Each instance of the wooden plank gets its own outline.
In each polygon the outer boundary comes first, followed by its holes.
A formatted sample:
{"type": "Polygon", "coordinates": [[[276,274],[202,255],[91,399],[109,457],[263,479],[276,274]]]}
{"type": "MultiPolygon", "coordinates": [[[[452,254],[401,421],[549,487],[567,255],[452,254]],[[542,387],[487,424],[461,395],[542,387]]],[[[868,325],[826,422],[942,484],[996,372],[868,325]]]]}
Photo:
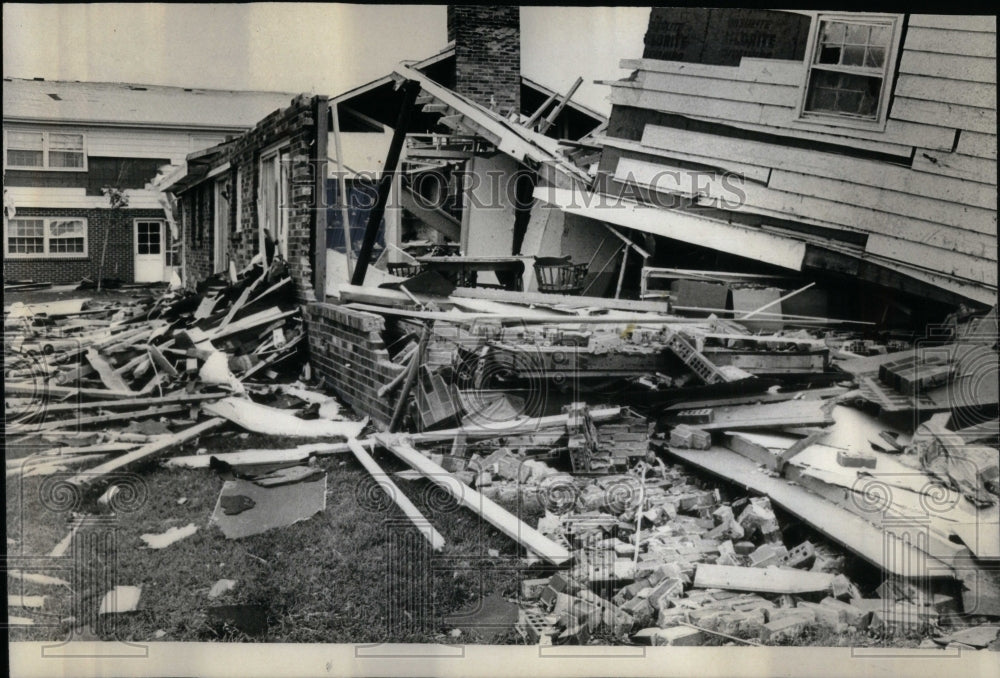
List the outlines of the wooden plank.
{"type": "Polygon", "coordinates": [[[904,49],[945,54],[950,54],[991,58],[996,58],[996,35],[986,32],[975,32],[964,30],[953,30],[916,26],[911,26],[907,32],[904,49]]]}
{"type": "Polygon", "coordinates": [[[440,551],[445,545],[444,537],[437,531],[410,500],[391,479],[378,465],[372,457],[357,440],[352,438],[346,442],[354,455],[384,492],[392,499],[419,532],[425,537],[434,551],[440,551]]]}
{"type": "Polygon", "coordinates": [[[988,133],[979,133],[966,130],[962,130],[959,137],[958,143],[954,150],[958,153],[971,156],[993,160],[997,160],[997,136],[995,131],[988,133]]]}
{"type": "Polygon", "coordinates": [[[617,204],[615,209],[607,209],[591,194],[547,187],[535,189],[534,197],[558,206],[568,213],[584,216],[618,225],[731,253],[794,270],[801,270],[805,254],[805,244],[789,238],[766,233],[758,229],[725,222],[690,213],[626,203],[617,204]]]}
{"type": "MultiPolygon", "coordinates": [[[[985,234],[996,234],[996,190],[985,184],[972,184],[964,194],[971,195],[978,194],[976,203],[991,201],[992,205],[974,207],[967,201],[946,202],[939,199],[884,190],[879,184],[863,185],[822,177],[816,177],[779,169],[772,171],[769,186],[777,190],[837,202],[844,202],[893,214],[903,215],[928,222],[952,226],[958,229],[985,234]]],[[[904,237],[908,231],[900,231],[899,236],[904,237]]]]}
{"type": "Polygon", "coordinates": [[[147,461],[176,446],[193,439],[202,434],[220,426],[226,422],[225,418],[215,417],[206,421],[174,434],[147,444],[134,451],[111,460],[71,478],[69,482],[77,486],[90,484],[100,479],[104,476],[141,461],[147,461]]]}
{"type": "MultiPolygon", "coordinates": [[[[997,287],[997,265],[995,260],[974,257],[957,252],[945,252],[938,248],[915,242],[873,234],[867,239],[866,252],[905,262],[921,262],[939,272],[997,287]]],[[[996,256],[995,241],[992,253],[996,256]]]]}
{"type": "Polygon", "coordinates": [[[917,171],[933,175],[938,179],[945,176],[969,182],[976,182],[985,184],[995,188],[997,184],[997,161],[956,153],[949,153],[916,147],[911,168],[917,171]]]}
{"type": "MultiPolygon", "coordinates": [[[[227,453],[183,456],[170,458],[163,462],[165,466],[195,469],[210,468],[210,459],[214,458],[234,466],[263,465],[302,462],[313,456],[322,456],[347,453],[351,450],[347,442],[341,443],[315,443],[302,445],[287,449],[258,449],[227,453]]],[[[370,440],[360,441],[367,446],[374,444],[370,440]]]]}
{"type": "Polygon", "coordinates": [[[900,73],[945,78],[957,81],[967,81],[992,84],[996,84],[996,63],[994,59],[966,56],[939,54],[904,50],[900,65],[900,73]]]}
{"type": "MultiPolygon", "coordinates": [[[[645,146],[641,143],[622,140],[611,137],[602,138],[605,146],[642,154],[659,156],[664,158],[666,164],[670,164],[671,159],[697,163],[712,167],[718,168],[720,172],[730,172],[741,175],[745,178],[766,184],[770,176],[771,169],[761,163],[752,164],[749,160],[758,160],[752,156],[745,156],[745,160],[725,159],[714,157],[709,154],[677,150],[670,148],[645,146]]],[[[619,159],[618,165],[619,169],[624,161],[656,166],[644,160],[623,157],[619,159]]],[[[618,175],[617,169],[615,178],[623,182],[624,177],[618,175]]]]}
{"type": "Polygon", "coordinates": [[[544,535],[475,490],[461,483],[457,478],[413,448],[405,439],[384,434],[375,435],[379,443],[417,471],[449,493],[457,502],[480,516],[503,533],[526,548],[554,565],[560,565],[568,561],[571,555],[567,549],[544,535]]]}
{"type": "Polygon", "coordinates": [[[703,430],[725,430],[796,427],[833,424],[833,420],[830,414],[824,410],[824,402],[817,400],[797,400],[757,405],[735,406],[714,408],[713,422],[696,425],[703,430]]]}
{"type": "Polygon", "coordinates": [[[914,27],[957,30],[973,32],[996,33],[996,16],[986,15],[955,15],[933,14],[911,14],[909,20],[909,26],[914,27]]]}
{"type": "MultiPolygon", "coordinates": [[[[842,202],[798,194],[745,182],[741,187],[745,200],[741,211],[795,220],[833,228],[881,234],[919,241],[938,246],[945,250],[958,250],[986,258],[990,257],[990,227],[980,225],[981,231],[975,232],[899,215],[869,207],[863,207],[847,202],[851,194],[847,192],[837,196],[842,202]]],[[[704,181],[710,192],[704,204],[709,205],[714,201],[727,197],[726,188],[711,180],[704,181]]]]}
{"type": "MultiPolygon", "coordinates": [[[[57,429],[63,425],[84,426],[115,421],[138,419],[179,412],[188,409],[183,405],[168,405],[150,408],[144,410],[113,413],[57,420],[47,421],[41,424],[31,424],[26,429],[38,429],[43,431],[52,428],[57,429]]],[[[8,430],[12,432],[17,430],[12,425],[8,430]]]]}
{"type": "Polygon", "coordinates": [[[120,400],[90,401],[67,403],[60,403],[45,405],[45,414],[56,412],[75,411],[100,408],[115,408],[126,407],[133,408],[148,405],[162,405],[166,404],[196,402],[226,397],[231,394],[224,392],[198,393],[189,394],[184,392],[180,392],[160,397],[134,397],[127,400],[120,400]]]}
{"type": "Polygon", "coordinates": [[[750,162],[762,166],[844,181],[865,186],[875,186],[917,196],[933,197],[948,201],[991,209],[996,209],[996,192],[969,185],[967,181],[938,177],[928,177],[903,166],[768,143],[744,140],[647,124],[642,137],[642,145],[660,149],[671,149],[742,162],[750,162]]]}
{"type": "Polygon", "coordinates": [[[153,345],[147,345],[146,350],[155,364],[163,371],[171,377],[176,377],[180,375],[174,367],[163,355],[159,348],[153,345]]]}
{"type": "Polygon", "coordinates": [[[506,303],[556,306],[568,308],[598,308],[612,310],[659,313],[669,313],[669,306],[666,302],[646,301],[552,294],[537,292],[513,292],[505,290],[486,288],[456,288],[450,296],[457,298],[486,299],[506,303]]]}
{"type": "Polygon", "coordinates": [[[831,573],[806,571],[792,568],[761,568],[697,563],[693,586],[697,588],[717,588],[727,590],[748,591],[773,594],[796,594],[821,592],[830,590],[835,575],[831,573]]]}
{"type": "Polygon", "coordinates": [[[757,82],[790,86],[800,86],[804,80],[804,67],[801,61],[766,59],[759,59],[744,57],[738,67],[700,64],[652,59],[620,59],[620,67],[624,69],[678,75],[684,75],[752,83],[757,82]]]}
{"type": "Polygon", "coordinates": [[[899,119],[889,121],[884,132],[828,125],[799,119],[797,108],[778,107],[748,102],[738,102],[644,90],[632,83],[618,82],[612,87],[611,103],[638,107],[679,114],[699,119],[781,135],[806,138],[908,157],[910,147],[918,144],[951,151],[954,137],[953,127],[939,118],[929,123],[899,119]]]}
{"type": "Polygon", "coordinates": [[[901,538],[886,540],[886,533],[883,529],[803,488],[780,478],[760,473],[755,463],[731,451],[716,447],[706,450],[683,450],[663,447],[673,456],[745,488],[769,497],[771,502],[808,524],[832,540],[888,573],[906,577],[925,577],[930,573],[942,577],[955,577],[955,572],[948,563],[920,549],[910,540],[901,538]]]}
{"type": "Polygon", "coordinates": [[[111,390],[128,392],[132,390],[126,382],[115,371],[108,361],[101,356],[95,349],[92,348],[87,350],[86,357],[90,364],[98,374],[106,387],[111,390]]]}
{"type": "Polygon", "coordinates": [[[793,86],[756,82],[745,82],[693,76],[686,73],[672,74],[647,71],[640,71],[635,82],[646,90],[703,97],[709,99],[750,102],[786,107],[794,107],[798,105],[804,73],[800,82],[793,86]]]}
{"type": "Polygon", "coordinates": [[[945,121],[950,127],[982,133],[995,133],[997,126],[996,109],[973,107],[897,96],[894,100],[890,115],[892,119],[931,124],[945,121]]]}

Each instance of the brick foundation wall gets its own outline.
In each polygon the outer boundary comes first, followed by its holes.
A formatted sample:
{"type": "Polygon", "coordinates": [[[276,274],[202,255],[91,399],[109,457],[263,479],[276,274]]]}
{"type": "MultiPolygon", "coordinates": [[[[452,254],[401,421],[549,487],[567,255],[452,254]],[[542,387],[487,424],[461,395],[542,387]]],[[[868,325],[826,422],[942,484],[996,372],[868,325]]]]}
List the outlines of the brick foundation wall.
{"type": "Polygon", "coordinates": [[[518,6],[460,5],[449,5],[447,9],[448,38],[455,41],[456,67],[455,91],[489,108],[492,98],[499,113],[503,115],[520,111],[520,14],[518,6]]]}
{"type": "MultiPolygon", "coordinates": [[[[316,200],[326,200],[315,191],[314,167],[325,174],[326,157],[317,158],[317,106],[327,98],[300,95],[286,108],[276,111],[262,120],[251,130],[236,138],[214,165],[231,164],[228,173],[203,182],[184,193],[180,200],[186,247],[187,286],[192,286],[214,272],[214,183],[227,175],[231,188],[228,242],[229,257],[240,270],[259,252],[259,233],[257,207],[261,152],[286,143],[290,153],[290,204],[286,206],[288,213],[288,264],[300,300],[307,302],[315,299],[312,262],[314,254],[313,234],[318,212],[316,200]],[[241,204],[240,231],[235,229],[238,190],[241,204]]],[[[327,132],[324,119],[320,127],[324,139],[327,132]]]]}
{"type": "Polygon", "coordinates": [[[102,275],[105,278],[116,278],[129,283],[134,281],[134,219],[164,219],[163,211],[156,209],[125,209],[119,210],[101,209],[18,208],[16,216],[20,218],[47,217],[85,218],[87,222],[88,253],[85,257],[40,259],[3,259],[3,276],[5,280],[18,280],[29,279],[39,282],[50,282],[60,284],[79,282],[83,277],[97,280],[104,241],[105,226],[109,228],[102,275]]]}
{"type": "Polygon", "coordinates": [[[379,397],[377,391],[404,370],[405,366],[392,362],[381,336],[385,327],[383,318],[375,314],[352,310],[332,304],[315,302],[306,306],[306,323],[311,365],[328,387],[332,388],[342,400],[360,414],[370,416],[375,423],[384,428],[390,423],[395,401],[392,395],[379,397]]]}

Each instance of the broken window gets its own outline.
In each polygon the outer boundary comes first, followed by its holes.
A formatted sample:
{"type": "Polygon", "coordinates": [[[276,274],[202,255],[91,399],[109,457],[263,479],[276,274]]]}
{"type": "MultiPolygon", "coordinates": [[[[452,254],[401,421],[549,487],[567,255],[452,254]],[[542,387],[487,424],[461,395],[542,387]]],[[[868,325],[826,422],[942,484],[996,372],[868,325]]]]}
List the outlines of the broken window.
{"type": "Polygon", "coordinates": [[[896,19],[890,18],[868,21],[828,18],[821,15],[817,19],[816,32],[803,111],[807,114],[829,115],[865,121],[878,121],[882,119],[888,88],[889,66],[892,62],[896,37],[896,19]]]}
{"type": "Polygon", "coordinates": [[[11,258],[76,257],[87,255],[87,225],[84,219],[47,218],[20,218],[8,220],[5,231],[5,254],[11,258]]]}
{"type": "Polygon", "coordinates": [[[71,170],[86,170],[86,159],[83,134],[33,131],[11,131],[6,132],[5,166],[11,168],[29,168],[71,170]]]}

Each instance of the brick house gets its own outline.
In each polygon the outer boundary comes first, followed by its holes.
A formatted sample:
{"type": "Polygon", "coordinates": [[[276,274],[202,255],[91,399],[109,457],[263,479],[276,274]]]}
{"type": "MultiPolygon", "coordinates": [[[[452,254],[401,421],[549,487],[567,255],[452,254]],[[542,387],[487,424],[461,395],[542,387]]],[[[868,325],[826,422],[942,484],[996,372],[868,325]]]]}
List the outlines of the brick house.
{"type": "Polygon", "coordinates": [[[129,282],[154,282],[167,280],[178,263],[176,243],[168,224],[161,192],[148,185],[163,166],[183,164],[188,153],[218,143],[241,132],[289,98],[289,94],[211,90],[115,83],[68,82],[3,78],[4,185],[4,279],[66,283],[99,276],[129,282]],[[122,199],[113,207],[107,188],[122,199]]]}

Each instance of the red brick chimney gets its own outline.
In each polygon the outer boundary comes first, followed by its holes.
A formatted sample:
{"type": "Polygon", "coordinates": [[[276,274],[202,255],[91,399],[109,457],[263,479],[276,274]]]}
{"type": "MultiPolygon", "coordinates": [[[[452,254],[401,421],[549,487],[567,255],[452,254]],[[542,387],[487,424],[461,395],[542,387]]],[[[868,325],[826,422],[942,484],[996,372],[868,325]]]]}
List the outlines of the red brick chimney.
{"type": "Polygon", "coordinates": [[[447,10],[448,41],[454,41],[456,60],[455,91],[487,107],[495,101],[495,109],[502,115],[520,111],[520,15],[518,6],[448,5],[447,10]]]}

